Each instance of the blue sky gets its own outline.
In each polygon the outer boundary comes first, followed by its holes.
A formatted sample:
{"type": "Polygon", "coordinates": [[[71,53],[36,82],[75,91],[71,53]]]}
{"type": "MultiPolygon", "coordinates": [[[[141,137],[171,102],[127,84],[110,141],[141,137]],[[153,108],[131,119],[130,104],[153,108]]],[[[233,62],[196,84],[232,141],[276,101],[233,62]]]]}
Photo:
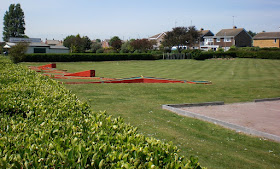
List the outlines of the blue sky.
{"type": "Polygon", "coordinates": [[[61,40],[69,35],[75,35],[79,33],[82,36],[87,36],[91,39],[108,39],[114,36],[118,36],[122,39],[141,38],[146,38],[164,31],[169,31],[176,26],[187,26],[194,25],[198,29],[202,28],[211,30],[214,34],[224,28],[232,28],[234,23],[237,27],[256,32],[260,32],[264,30],[268,32],[273,31],[280,31],[280,0],[214,0],[210,1],[206,0],[110,0],[0,0],[0,16],[1,20],[0,24],[1,38],[3,29],[3,18],[5,13],[8,9],[10,4],[20,3],[25,15],[26,29],[25,34],[31,37],[44,39],[56,39],[61,40]]]}

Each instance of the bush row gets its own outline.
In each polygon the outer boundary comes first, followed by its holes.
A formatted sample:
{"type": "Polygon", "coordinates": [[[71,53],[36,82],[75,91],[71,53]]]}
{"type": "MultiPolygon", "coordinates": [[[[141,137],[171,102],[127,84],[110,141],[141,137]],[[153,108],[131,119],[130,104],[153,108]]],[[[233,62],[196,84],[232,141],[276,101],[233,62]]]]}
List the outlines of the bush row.
{"type": "MultiPolygon", "coordinates": [[[[80,54],[27,54],[20,60],[23,62],[66,62],[89,61],[107,61],[128,60],[157,60],[162,58],[162,54],[122,54],[116,53],[112,54],[99,54],[85,53],[80,54]]],[[[280,50],[263,50],[255,51],[245,50],[241,50],[222,52],[212,52],[214,51],[207,52],[203,52],[199,50],[193,50],[189,53],[184,53],[191,56],[190,57],[196,60],[202,60],[214,58],[248,58],[271,59],[280,59],[280,50]]]]}
{"type": "Polygon", "coordinates": [[[86,53],[72,53],[68,54],[26,54],[22,61],[25,62],[67,62],[86,61],[107,61],[126,60],[156,60],[161,58],[161,55],[153,54],[137,54],[127,53],[123,54],[117,53],[98,54],[86,53]]]}
{"type": "Polygon", "coordinates": [[[57,82],[19,65],[13,64],[8,60],[0,56],[0,86],[0,151],[0,168],[185,168],[200,168],[199,164],[196,158],[191,157],[189,160],[183,157],[178,155],[179,150],[170,143],[168,144],[152,138],[148,138],[138,133],[136,128],[124,123],[121,118],[112,118],[103,112],[97,113],[91,112],[89,107],[86,103],[82,102],[73,94],[57,82]]]}
{"type": "Polygon", "coordinates": [[[218,52],[204,52],[196,53],[193,58],[197,60],[202,60],[214,58],[236,58],[234,57],[241,58],[250,58],[267,59],[280,59],[280,51],[268,51],[262,50],[264,51],[236,51],[218,52]]]}

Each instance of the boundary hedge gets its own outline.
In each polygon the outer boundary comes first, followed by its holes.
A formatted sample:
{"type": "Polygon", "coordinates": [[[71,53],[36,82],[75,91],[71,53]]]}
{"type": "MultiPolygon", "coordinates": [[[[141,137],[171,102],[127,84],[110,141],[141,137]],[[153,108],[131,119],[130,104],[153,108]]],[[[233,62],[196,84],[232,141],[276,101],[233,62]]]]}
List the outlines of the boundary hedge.
{"type": "Polygon", "coordinates": [[[236,51],[218,52],[202,52],[194,56],[193,59],[198,60],[202,60],[214,58],[249,58],[266,59],[280,59],[280,51],[271,51],[262,50],[258,51],[236,51]]]}
{"type": "Polygon", "coordinates": [[[23,58],[22,62],[68,62],[87,61],[108,61],[127,60],[157,60],[161,58],[162,57],[161,55],[153,54],[121,54],[117,53],[111,54],[102,54],[82,53],[70,53],[68,54],[26,54],[24,60],[23,58]]]}
{"type": "Polygon", "coordinates": [[[112,118],[103,112],[97,113],[91,112],[89,106],[81,101],[73,94],[56,81],[16,64],[12,64],[11,61],[0,56],[0,117],[0,168],[171,168],[201,168],[198,162],[197,158],[191,157],[189,160],[183,157],[178,155],[179,151],[172,143],[164,143],[153,138],[149,138],[137,133],[137,128],[124,123],[121,118],[112,118]]]}

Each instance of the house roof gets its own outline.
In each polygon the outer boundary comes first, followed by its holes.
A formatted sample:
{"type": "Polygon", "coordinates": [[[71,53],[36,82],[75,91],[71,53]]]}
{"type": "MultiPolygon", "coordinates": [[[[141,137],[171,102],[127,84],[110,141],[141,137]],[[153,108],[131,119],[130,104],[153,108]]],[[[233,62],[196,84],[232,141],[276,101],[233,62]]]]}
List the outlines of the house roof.
{"type": "MultiPolygon", "coordinates": [[[[210,34],[215,35],[209,30],[201,30],[199,31],[200,33],[201,38],[202,37],[209,33],[212,33],[210,34]]],[[[209,36],[209,35],[208,34],[208,36],[209,36]]]]}
{"type": "Polygon", "coordinates": [[[280,39],[280,32],[260,32],[262,33],[257,33],[259,34],[255,35],[253,39],[255,40],[270,39],[280,39]]]}
{"type": "Polygon", "coordinates": [[[61,49],[65,50],[70,49],[64,46],[50,46],[50,49],[61,49]]]}
{"type": "Polygon", "coordinates": [[[29,46],[32,47],[49,47],[49,45],[42,43],[36,42],[32,42],[34,43],[30,43],[29,46]]]}
{"type": "Polygon", "coordinates": [[[46,40],[46,42],[45,43],[49,45],[62,45],[61,41],[57,40],[46,40]]]}
{"type": "Polygon", "coordinates": [[[166,35],[166,33],[164,32],[157,34],[148,38],[149,39],[157,39],[161,37],[162,35],[166,35]]]}
{"type": "Polygon", "coordinates": [[[234,36],[234,37],[238,35],[238,34],[244,30],[244,28],[235,28],[231,29],[223,29],[216,34],[216,36],[234,36]]]}

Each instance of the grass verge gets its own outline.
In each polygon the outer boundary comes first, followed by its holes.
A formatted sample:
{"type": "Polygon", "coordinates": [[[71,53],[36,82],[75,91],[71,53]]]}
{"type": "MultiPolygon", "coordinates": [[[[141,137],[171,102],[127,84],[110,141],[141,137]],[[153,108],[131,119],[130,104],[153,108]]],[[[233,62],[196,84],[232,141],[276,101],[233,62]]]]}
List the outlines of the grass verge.
{"type": "MultiPolygon", "coordinates": [[[[161,109],[162,104],[194,103],[198,102],[219,101],[225,101],[225,103],[241,102],[252,101],[253,99],[279,97],[280,93],[280,61],[276,60],[244,59],[236,59],[232,60],[208,60],[204,61],[184,60],[135,61],[95,62],[57,63],[58,69],[68,69],[69,72],[76,72],[91,69],[96,69],[96,75],[100,77],[119,78],[132,77],[141,75],[155,77],[188,80],[207,80],[212,81],[213,85],[171,84],[98,84],[66,85],[66,87],[74,92],[82,99],[86,100],[93,110],[98,111],[106,110],[107,112],[115,117],[120,116],[126,121],[139,128],[139,131],[148,136],[152,136],[165,141],[173,141],[182,151],[181,153],[185,155],[198,155],[201,165],[211,168],[280,168],[280,144],[275,142],[245,135],[202,121],[190,118],[179,116],[167,111],[161,109]]],[[[27,65],[42,65],[42,63],[23,63],[27,65]]]]}

